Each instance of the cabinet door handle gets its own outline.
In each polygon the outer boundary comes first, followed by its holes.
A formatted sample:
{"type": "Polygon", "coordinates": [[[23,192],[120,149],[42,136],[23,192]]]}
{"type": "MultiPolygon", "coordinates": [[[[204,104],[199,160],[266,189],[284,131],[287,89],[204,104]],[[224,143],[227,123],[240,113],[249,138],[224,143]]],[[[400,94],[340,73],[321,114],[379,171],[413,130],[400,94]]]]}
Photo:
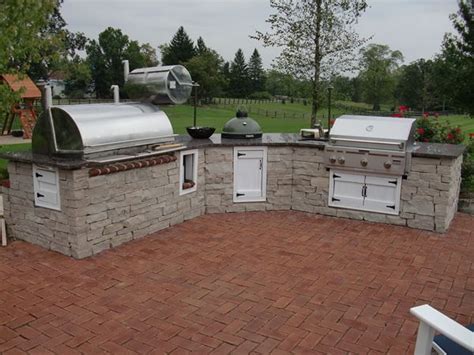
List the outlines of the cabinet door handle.
{"type": "Polygon", "coordinates": [[[247,156],[245,155],[247,154],[238,152],[237,155],[238,157],[243,156],[247,156]]]}
{"type": "Polygon", "coordinates": [[[363,197],[367,197],[367,185],[363,185],[362,188],[361,196],[363,197]]]}
{"type": "Polygon", "coordinates": [[[38,179],[38,177],[43,177],[43,175],[38,173],[35,173],[35,175],[38,179]]]}
{"type": "Polygon", "coordinates": [[[40,193],[38,193],[35,195],[39,198],[44,197],[44,195],[40,193]]]}
{"type": "Polygon", "coordinates": [[[259,163],[259,169],[262,170],[263,168],[263,160],[260,160],[259,163]]]}
{"type": "Polygon", "coordinates": [[[236,193],[236,197],[240,197],[246,195],[243,193],[236,193]]]}

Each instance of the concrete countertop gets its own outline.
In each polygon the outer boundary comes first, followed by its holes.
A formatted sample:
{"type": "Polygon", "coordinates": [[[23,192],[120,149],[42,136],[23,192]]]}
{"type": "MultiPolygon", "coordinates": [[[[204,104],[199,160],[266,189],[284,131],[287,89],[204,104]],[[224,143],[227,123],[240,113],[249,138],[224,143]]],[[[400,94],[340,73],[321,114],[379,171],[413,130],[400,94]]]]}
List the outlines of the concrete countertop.
{"type": "MultiPolygon", "coordinates": [[[[189,149],[195,149],[211,147],[255,146],[284,146],[307,147],[323,150],[327,143],[325,140],[314,140],[302,139],[300,135],[292,133],[270,133],[264,134],[261,138],[253,139],[230,139],[222,138],[220,134],[214,134],[208,139],[194,139],[187,135],[180,135],[176,137],[176,142],[181,143],[189,149]]],[[[51,158],[47,156],[34,155],[30,152],[10,152],[0,153],[0,158],[27,163],[32,163],[53,166],[66,170],[73,170],[92,165],[92,164],[84,160],[78,158],[72,159],[67,159],[51,158]]],[[[453,159],[463,154],[465,147],[462,145],[457,145],[433,143],[423,143],[417,142],[413,153],[413,157],[435,158],[444,158],[453,159]]],[[[110,162],[102,165],[110,165],[110,162]]],[[[94,163],[94,167],[100,164],[94,163]]],[[[131,158],[132,161],[138,158],[131,158]]]]}
{"type": "Polygon", "coordinates": [[[302,139],[299,134],[289,133],[268,133],[259,138],[245,139],[241,138],[237,139],[222,138],[220,134],[214,134],[208,139],[194,139],[187,135],[181,135],[176,137],[176,141],[185,145],[190,149],[194,149],[217,146],[231,147],[236,146],[293,146],[312,147],[323,150],[327,142],[326,140],[314,140],[302,139]]]}
{"type": "Polygon", "coordinates": [[[413,156],[417,157],[434,158],[456,158],[463,154],[465,149],[465,146],[461,144],[457,145],[452,144],[432,143],[428,143],[416,142],[416,149],[413,153],[413,156]]]}

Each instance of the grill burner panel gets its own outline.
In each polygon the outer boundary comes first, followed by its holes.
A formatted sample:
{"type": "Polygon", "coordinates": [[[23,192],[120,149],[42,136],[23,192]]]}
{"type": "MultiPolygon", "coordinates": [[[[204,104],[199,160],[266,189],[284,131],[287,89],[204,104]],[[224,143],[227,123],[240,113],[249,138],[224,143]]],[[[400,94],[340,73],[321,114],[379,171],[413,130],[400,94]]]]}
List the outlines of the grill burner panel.
{"type": "Polygon", "coordinates": [[[348,148],[342,149],[326,148],[325,157],[325,165],[341,169],[349,169],[362,172],[375,171],[392,175],[404,175],[407,163],[407,159],[405,154],[387,151],[383,152],[379,151],[367,151],[348,148]]]}

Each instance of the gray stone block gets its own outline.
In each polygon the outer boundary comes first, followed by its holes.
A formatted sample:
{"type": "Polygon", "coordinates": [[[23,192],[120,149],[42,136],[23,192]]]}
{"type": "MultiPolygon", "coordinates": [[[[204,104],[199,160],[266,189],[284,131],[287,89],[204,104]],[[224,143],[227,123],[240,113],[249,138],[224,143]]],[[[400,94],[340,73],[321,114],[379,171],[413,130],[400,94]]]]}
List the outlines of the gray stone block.
{"type": "Polygon", "coordinates": [[[407,220],[407,224],[409,227],[414,228],[434,231],[434,217],[430,216],[416,215],[414,219],[409,219],[407,220]]]}
{"type": "MultiPolygon", "coordinates": [[[[136,232],[137,234],[136,238],[134,234],[133,237],[131,232],[120,235],[110,237],[110,246],[111,248],[115,247],[124,243],[132,240],[133,239],[137,239],[141,237],[141,236],[138,235],[138,232],[136,232]]],[[[142,235],[144,236],[148,235],[146,234],[142,235]]]]}
{"type": "Polygon", "coordinates": [[[111,243],[109,239],[107,239],[96,244],[92,245],[92,252],[93,254],[97,254],[103,251],[110,249],[111,245],[111,243]]]}
{"type": "Polygon", "coordinates": [[[429,196],[414,196],[411,200],[405,201],[402,206],[402,211],[408,213],[412,213],[421,215],[434,216],[434,205],[432,197],[430,201],[429,196]]]}

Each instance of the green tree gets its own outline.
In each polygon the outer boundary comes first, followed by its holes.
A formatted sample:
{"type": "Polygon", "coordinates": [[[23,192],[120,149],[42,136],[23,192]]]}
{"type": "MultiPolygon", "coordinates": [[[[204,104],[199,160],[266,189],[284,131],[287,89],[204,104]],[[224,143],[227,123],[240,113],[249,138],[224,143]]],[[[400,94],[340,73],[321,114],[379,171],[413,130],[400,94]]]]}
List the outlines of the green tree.
{"type": "Polygon", "coordinates": [[[466,0],[461,0],[459,3],[459,9],[457,13],[450,16],[458,35],[450,34],[446,35],[443,43],[441,59],[445,66],[446,71],[450,73],[449,78],[445,78],[449,81],[452,99],[455,105],[469,113],[472,116],[474,116],[474,92],[473,88],[474,76],[474,20],[473,16],[474,12],[466,0]]]}
{"type": "Polygon", "coordinates": [[[2,0],[0,3],[0,28],[1,32],[0,41],[0,73],[15,72],[25,72],[29,69],[32,62],[41,60],[41,51],[49,44],[44,37],[38,36],[48,24],[49,19],[57,5],[56,1],[50,0],[41,1],[33,0],[2,0]]]}
{"type": "Polygon", "coordinates": [[[249,60],[248,67],[248,71],[250,82],[250,86],[251,92],[258,92],[263,91],[265,84],[265,73],[264,71],[261,57],[257,49],[254,49],[253,53],[249,60]]]}
{"type": "Polygon", "coordinates": [[[230,82],[230,63],[226,61],[222,66],[221,73],[222,73],[223,81],[223,90],[225,94],[225,95],[230,96],[229,84],[230,82]]]}
{"type": "Polygon", "coordinates": [[[183,64],[190,60],[195,54],[195,50],[193,42],[185,31],[183,26],[181,26],[173,37],[170,43],[160,46],[160,48],[162,55],[162,61],[163,65],[168,65],[183,64]]]}
{"type": "Polygon", "coordinates": [[[77,51],[84,50],[88,38],[82,32],[73,33],[66,29],[66,23],[61,14],[60,10],[63,0],[55,0],[56,4],[45,25],[38,33],[38,38],[45,43],[40,52],[40,59],[32,61],[27,74],[34,80],[47,80],[53,71],[62,70],[67,61],[77,56],[77,51]]]}
{"type": "Polygon", "coordinates": [[[76,57],[68,63],[65,69],[66,74],[65,85],[65,93],[68,97],[73,98],[82,98],[91,91],[91,87],[92,77],[89,65],[86,60],[76,57]]]}
{"type": "Polygon", "coordinates": [[[242,49],[238,49],[232,62],[230,66],[230,73],[229,92],[232,96],[240,98],[245,97],[250,93],[249,80],[249,73],[248,69],[242,49]]]}
{"type": "Polygon", "coordinates": [[[345,76],[337,75],[332,78],[331,83],[333,87],[332,98],[334,100],[351,101],[354,94],[354,89],[352,81],[351,83],[351,78],[345,76]]]}
{"type": "Polygon", "coordinates": [[[193,80],[199,83],[199,97],[204,98],[211,98],[223,93],[224,78],[221,69],[223,64],[223,60],[213,49],[209,49],[197,55],[192,58],[192,59],[185,63],[186,68],[189,70],[193,80]]]}
{"type": "MultiPolygon", "coordinates": [[[[35,0],[1,0],[0,5],[0,73],[25,74],[30,67],[32,62],[41,60],[41,52],[48,44],[46,40],[38,35],[45,26],[47,26],[49,18],[53,12],[56,5],[56,1],[50,0],[39,1],[35,0]]],[[[0,120],[2,120],[9,111],[13,103],[19,100],[19,94],[11,92],[6,85],[0,85],[0,120]]]]}
{"type": "Polygon", "coordinates": [[[401,103],[415,109],[420,109],[423,111],[433,108],[438,101],[437,98],[436,88],[433,81],[434,75],[434,63],[430,60],[419,59],[401,68],[400,74],[396,90],[396,96],[401,103]]]}
{"type": "Polygon", "coordinates": [[[198,55],[206,53],[209,50],[204,41],[202,37],[199,37],[196,43],[195,54],[198,55]]]}
{"type": "Polygon", "coordinates": [[[157,66],[159,62],[157,58],[156,51],[151,45],[147,43],[140,45],[138,41],[133,40],[129,42],[124,51],[124,57],[129,60],[131,67],[136,68],[150,67],[157,66]]]}
{"type": "Polygon", "coordinates": [[[150,45],[146,44],[142,46],[136,41],[130,41],[128,36],[123,34],[121,30],[109,27],[99,34],[98,40],[91,40],[86,48],[89,64],[95,91],[97,97],[108,97],[111,95],[110,90],[111,85],[116,84],[122,87],[124,82],[122,61],[126,59],[129,60],[131,70],[142,67],[156,64],[156,54],[154,55],[150,45]]]}
{"type": "Polygon", "coordinates": [[[361,58],[360,64],[362,68],[359,74],[362,84],[365,101],[373,105],[373,110],[380,111],[380,104],[389,99],[393,98],[393,94],[395,86],[395,71],[403,60],[403,56],[401,52],[397,50],[393,51],[386,45],[375,44],[371,44],[360,50],[361,58]]]}
{"type": "Polygon", "coordinates": [[[296,88],[295,80],[290,74],[284,73],[274,69],[267,71],[265,86],[267,91],[273,96],[293,96],[295,92],[296,88]]]}
{"type": "Polygon", "coordinates": [[[264,46],[274,46],[282,48],[281,53],[276,62],[277,68],[291,74],[298,79],[310,82],[312,86],[312,103],[311,126],[316,122],[316,117],[322,95],[321,80],[329,77],[337,71],[352,70],[355,57],[354,51],[366,42],[355,33],[353,25],[368,6],[365,0],[270,0],[270,6],[277,12],[270,15],[267,21],[270,26],[270,32],[265,33],[257,32],[253,37],[263,42],[264,46]]]}

